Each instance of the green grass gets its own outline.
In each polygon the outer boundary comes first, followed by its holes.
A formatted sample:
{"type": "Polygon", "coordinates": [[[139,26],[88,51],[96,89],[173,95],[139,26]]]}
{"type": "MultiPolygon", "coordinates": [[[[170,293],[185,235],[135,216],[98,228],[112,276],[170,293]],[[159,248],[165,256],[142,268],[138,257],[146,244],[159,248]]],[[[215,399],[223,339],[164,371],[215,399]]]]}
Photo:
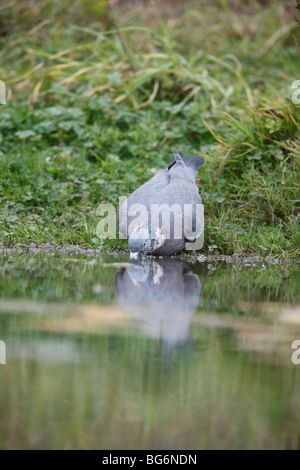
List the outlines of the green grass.
{"type": "Polygon", "coordinates": [[[222,254],[257,252],[267,255],[288,256],[299,254],[299,212],[300,106],[291,102],[291,83],[299,78],[299,53],[300,29],[295,21],[296,9],[282,1],[244,3],[221,0],[214,3],[186,1],[182,10],[175,1],[160,9],[140,4],[138,15],[114,2],[79,1],[43,2],[10,2],[1,10],[0,77],[7,84],[7,104],[0,107],[0,239],[5,243],[43,243],[48,241],[65,245],[126,247],[125,241],[99,241],[96,236],[97,217],[95,213],[100,202],[107,201],[117,204],[119,195],[128,194],[152,176],[154,171],[165,167],[171,157],[170,148],[175,145],[182,154],[202,154],[207,162],[199,173],[199,189],[205,206],[206,224],[204,252],[213,246],[222,254]]]}

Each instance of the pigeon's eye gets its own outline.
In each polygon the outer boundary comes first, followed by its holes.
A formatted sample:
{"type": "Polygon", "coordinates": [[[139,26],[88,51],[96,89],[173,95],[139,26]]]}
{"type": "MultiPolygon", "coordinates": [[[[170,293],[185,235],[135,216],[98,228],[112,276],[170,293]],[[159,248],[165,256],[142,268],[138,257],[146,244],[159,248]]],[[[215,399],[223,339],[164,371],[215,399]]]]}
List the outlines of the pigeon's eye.
{"type": "Polygon", "coordinates": [[[146,242],[144,242],[144,247],[146,244],[146,242]]]}

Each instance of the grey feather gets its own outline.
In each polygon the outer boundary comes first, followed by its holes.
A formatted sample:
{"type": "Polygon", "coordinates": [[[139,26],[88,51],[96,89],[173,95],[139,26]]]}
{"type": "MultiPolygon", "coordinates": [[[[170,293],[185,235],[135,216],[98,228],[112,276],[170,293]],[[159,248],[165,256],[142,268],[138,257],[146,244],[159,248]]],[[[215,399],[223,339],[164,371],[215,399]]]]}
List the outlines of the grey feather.
{"type": "Polygon", "coordinates": [[[175,148],[172,148],[173,153],[174,157],[175,160],[178,167],[180,167],[184,168],[185,165],[183,161],[181,156],[179,154],[175,148]]]}

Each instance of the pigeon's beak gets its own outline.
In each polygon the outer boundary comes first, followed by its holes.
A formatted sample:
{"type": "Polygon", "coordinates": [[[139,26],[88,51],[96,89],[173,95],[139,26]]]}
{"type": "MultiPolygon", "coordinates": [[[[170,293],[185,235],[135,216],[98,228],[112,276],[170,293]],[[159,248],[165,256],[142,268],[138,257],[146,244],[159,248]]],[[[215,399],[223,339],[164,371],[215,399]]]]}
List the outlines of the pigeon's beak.
{"type": "Polygon", "coordinates": [[[134,253],[130,252],[130,259],[133,259],[138,260],[139,258],[139,254],[138,252],[134,253]]]}

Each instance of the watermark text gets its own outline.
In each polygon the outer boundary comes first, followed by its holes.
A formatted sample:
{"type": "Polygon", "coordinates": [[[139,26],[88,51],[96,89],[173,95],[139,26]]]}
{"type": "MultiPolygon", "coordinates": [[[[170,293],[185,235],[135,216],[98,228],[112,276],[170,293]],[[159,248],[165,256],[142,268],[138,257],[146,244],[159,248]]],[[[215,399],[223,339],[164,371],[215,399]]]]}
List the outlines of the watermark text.
{"type": "Polygon", "coordinates": [[[0,365],[5,365],[6,363],[6,346],[4,341],[0,340],[0,365]]]}
{"type": "Polygon", "coordinates": [[[300,80],[296,80],[292,83],[291,88],[294,90],[291,95],[291,99],[293,103],[294,104],[300,104],[300,80]]]}
{"type": "Polygon", "coordinates": [[[294,340],[291,346],[292,349],[296,349],[295,350],[292,354],[291,359],[292,363],[296,365],[300,364],[300,340],[294,340]]]}
{"type": "Polygon", "coordinates": [[[186,240],[186,244],[185,248],[188,250],[198,250],[202,248],[204,239],[204,205],[199,203],[183,204],[176,203],[169,205],[165,203],[161,204],[149,204],[145,205],[140,203],[130,204],[128,208],[126,197],[119,197],[119,204],[118,219],[116,209],[113,204],[106,203],[100,204],[96,211],[96,215],[101,218],[96,227],[96,235],[100,240],[107,239],[116,239],[118,229],[120,239],[145,237],[154,240],[159,232],[163,238],[169,240],[186,240]]]}
{"type": "Polygon", "coordinates": [[[6,104],[6,88],[5,84],[1,79],[0,81],[0,104],[6,104]]]}

